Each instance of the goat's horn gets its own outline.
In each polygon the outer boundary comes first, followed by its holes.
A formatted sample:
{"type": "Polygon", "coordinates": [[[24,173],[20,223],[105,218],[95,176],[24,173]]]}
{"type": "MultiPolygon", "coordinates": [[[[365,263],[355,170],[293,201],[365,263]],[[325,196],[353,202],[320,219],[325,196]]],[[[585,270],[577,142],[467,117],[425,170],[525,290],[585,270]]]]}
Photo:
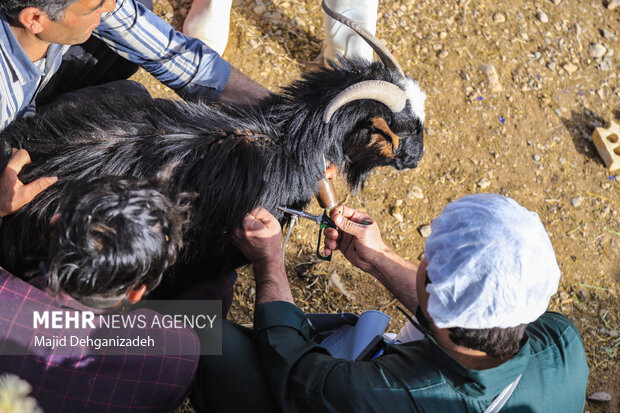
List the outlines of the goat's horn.
{"type": "Polygon", "coordinates": [[[328,15],[337,21],[352,29],[368,43],[376,53],[386,67],[396,70],[403,79],[405,76],[404,72],[395,58],[387,48],[381,44],[379,40],[363,26],[335,11],[328,6],[327,0],[322,0],[322,6],[327,15],[328,15]]]}
{"type": "Polygon", "coordinates": [[[378,101],[386,105],[391,111],[396,113],[402,111],[406,105],[407,97],[406,93],[397,86],[389,82],[380,80],[367,80],[352,85],[341,92],[331,100],[324,113],[323,118],[324,123],[329,123],[334,113],[340,108],[350,102],[363,99],[369,99],[378,101]]]}

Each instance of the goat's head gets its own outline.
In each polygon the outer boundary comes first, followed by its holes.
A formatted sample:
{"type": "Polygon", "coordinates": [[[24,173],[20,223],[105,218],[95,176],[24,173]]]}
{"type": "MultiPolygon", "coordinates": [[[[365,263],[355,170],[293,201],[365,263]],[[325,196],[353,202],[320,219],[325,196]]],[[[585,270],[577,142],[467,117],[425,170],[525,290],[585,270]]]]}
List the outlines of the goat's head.
{"type": "Polygon", "coordinates": [[[342,156],[349,183],[353,186],[359,186],[372,168],[379,166],[392,166],[399,170],[415,168],[424,153],[423,136],[424,109],[425,95],[415,81],[405,75],[399,64],[389,51],[369,31],[330,9],[324,0],[323,7],[328,15],[351,28],[367,41],[384,64],[376,63],[369,65],[361,60],[340,59],[339,64],[331,63],[331,70],[340,72],[343,82],[339,85],[356,82],[339,91],[335,83],[330,90],[333,97],[323,112],[323,121],[328,124],[333,124],[338,133],[343,133],[342,156]]]}

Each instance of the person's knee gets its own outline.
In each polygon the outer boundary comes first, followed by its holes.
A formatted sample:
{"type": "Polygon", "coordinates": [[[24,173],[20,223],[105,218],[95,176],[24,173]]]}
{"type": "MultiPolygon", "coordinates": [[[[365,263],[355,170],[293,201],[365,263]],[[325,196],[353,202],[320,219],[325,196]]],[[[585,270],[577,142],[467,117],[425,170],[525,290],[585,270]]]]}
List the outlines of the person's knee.
{"type": "Polygon", "coordinates": [[[194,382],[194,389],[191,396],[192,403],[197,412],[220,411],[239,411],[272,412],[278,411],[267,384],[253,339],[251,330],[231,322],[224,320],[222,326],[222,356],[201,356],[194,382]]]}

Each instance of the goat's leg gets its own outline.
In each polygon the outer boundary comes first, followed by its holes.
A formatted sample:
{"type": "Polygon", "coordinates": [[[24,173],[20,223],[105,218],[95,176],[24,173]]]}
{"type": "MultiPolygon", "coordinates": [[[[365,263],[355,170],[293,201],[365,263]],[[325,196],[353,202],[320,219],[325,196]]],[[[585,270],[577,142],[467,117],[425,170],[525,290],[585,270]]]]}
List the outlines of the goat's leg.
{"type": "MultiPolygon", "coordinates": [[[[357,57],[361,57],[369,61],[373,61],[373,51],[366,41],[365,41],[352,30],[344,25],[336,21],[324,13],[323,22],[325,33],[324,58],[331,60],[335,60],[336,56],[343,56],[348,58],[357,57]]],[[[373,34],[376,32],[378,0],[328,0],[328,4],[337,12],[355,21],[363,26],[373,34]]]]}

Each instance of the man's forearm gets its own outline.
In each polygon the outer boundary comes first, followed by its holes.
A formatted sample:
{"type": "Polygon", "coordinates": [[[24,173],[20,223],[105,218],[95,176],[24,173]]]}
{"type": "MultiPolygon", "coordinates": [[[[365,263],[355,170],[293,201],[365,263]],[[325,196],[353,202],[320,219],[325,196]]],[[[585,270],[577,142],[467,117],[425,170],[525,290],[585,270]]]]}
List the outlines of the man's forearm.
{"type": "Polygon", "coordinates": [[[285,301],[294,304],[294,302],[286,274],[283,260],[274,260],[266,263],[255,263],[253,269],[256,281],[256,304],[278,301],[285,301]]]}
{"type": "Polygon", "coordinates": [[[416,289],[416,275],[418,266],[404,259],[389,249],[377,259],[373,264],[377,271],[373,274],[386,288],[395,297],[411,312],[415,312],[418,305],[418,301],[416,289]]]}
{"type": "Polygon", "coordinates": [[[246,76],[234,67],[231,67],[231,73],[227,84],[220,96],[219,96],[218,101],[236,104],[252,104],[261,100],[269,95],[269,91],[265,88],[246,76]]]}

